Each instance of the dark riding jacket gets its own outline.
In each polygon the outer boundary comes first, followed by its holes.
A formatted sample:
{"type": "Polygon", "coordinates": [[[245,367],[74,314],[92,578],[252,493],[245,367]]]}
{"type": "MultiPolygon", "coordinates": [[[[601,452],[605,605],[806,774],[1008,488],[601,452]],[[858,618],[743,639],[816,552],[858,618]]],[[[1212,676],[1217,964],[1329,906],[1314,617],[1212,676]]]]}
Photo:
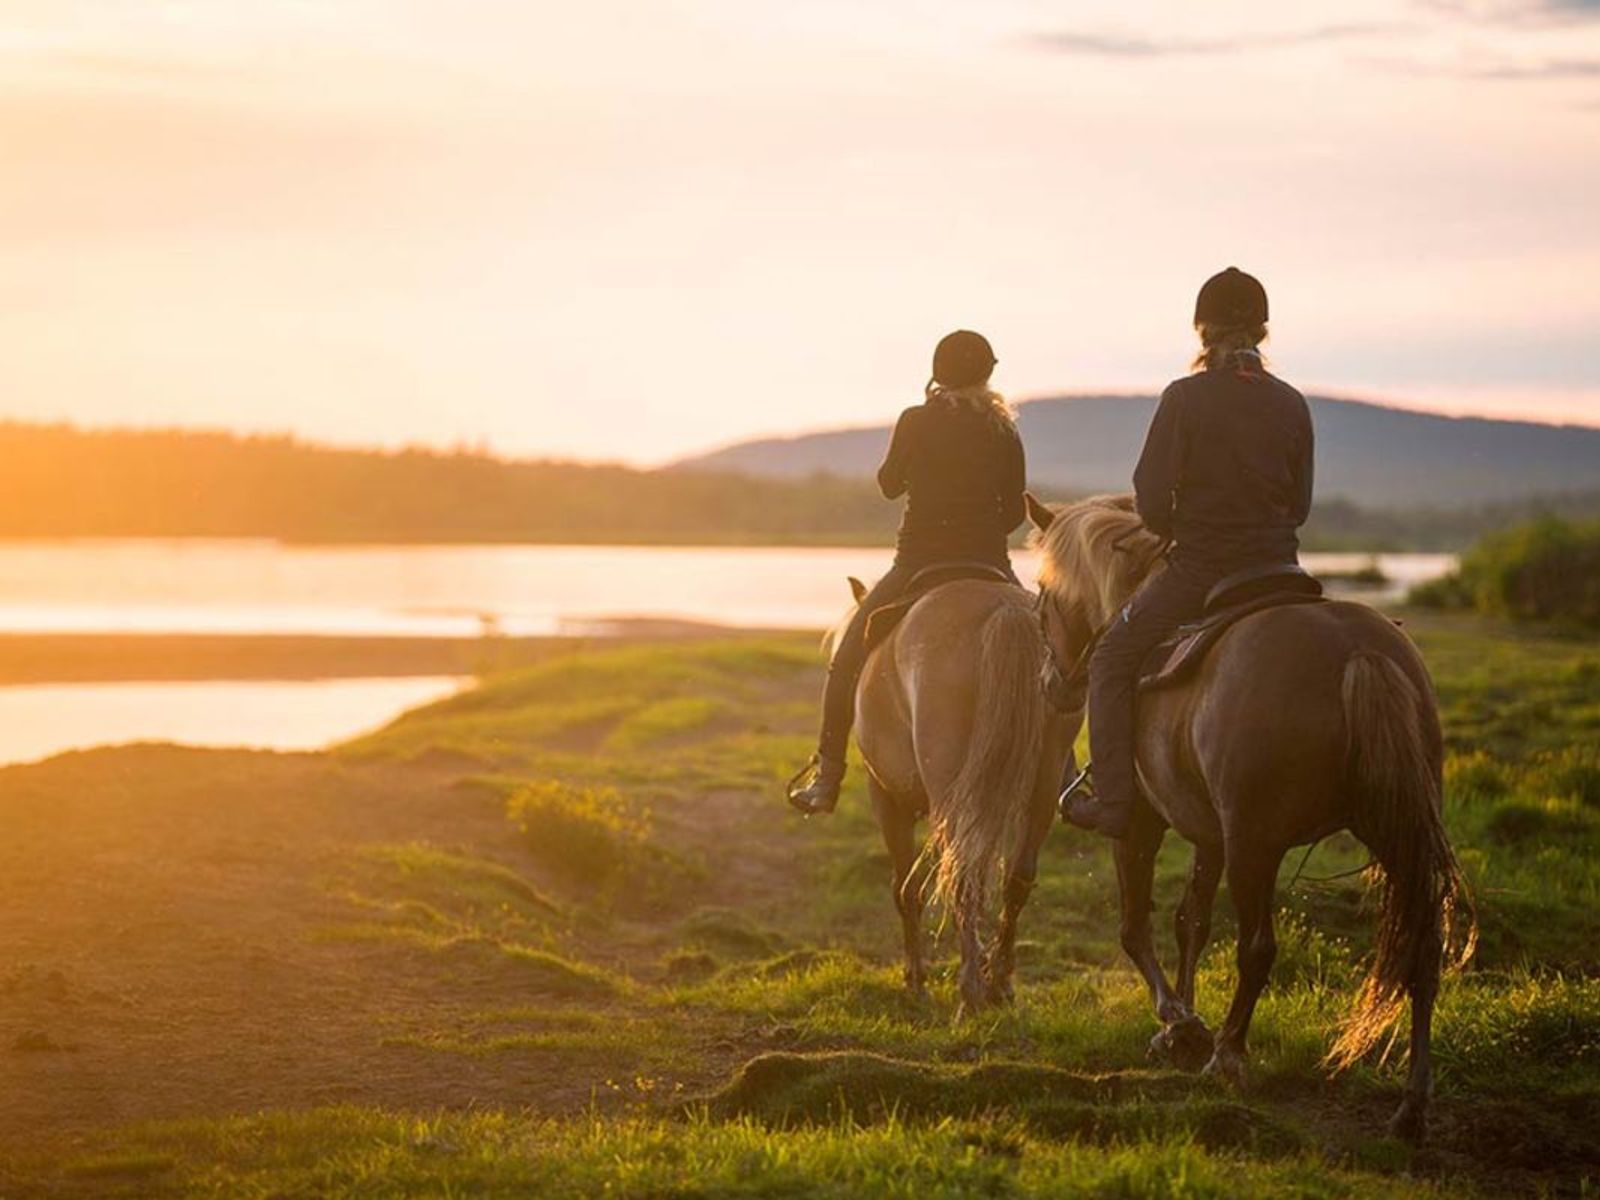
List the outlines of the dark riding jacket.
{"type": "Polygon", "coordinates": [[[1312,498],[1314,437],[1308,404],[1295,388],[1265,371],[1254,353],[1241,353],[1223,365],[1174,381],[1163,393],[1134,476],[1138,513],[1149,530],[1174,541],[1176,560],[1227,572],[1259,564],[1296,561],[1299,529],[1309,514],[1312,498]]]}
{"type": "Polygon", "coordinates": [[[1007,565],[1007,536],[1024,520],[1025,457],[1016,429],[986,413],[958,405],[935,394],[925,403],[902,412],[876,479],[886,499],[909,496],[897,539],[897,563],[914,566],[943,561],[973,561],[1007,565]]]}

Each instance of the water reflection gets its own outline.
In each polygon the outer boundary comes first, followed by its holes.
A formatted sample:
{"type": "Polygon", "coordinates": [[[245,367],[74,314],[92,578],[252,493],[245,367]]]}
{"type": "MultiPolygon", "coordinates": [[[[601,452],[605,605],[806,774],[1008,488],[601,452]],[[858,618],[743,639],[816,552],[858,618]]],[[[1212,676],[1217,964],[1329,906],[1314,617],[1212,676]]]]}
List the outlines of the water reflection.
{"type": "MultiPolygon", "coordinates": [[[[489,628],[518,637],[594,631],[593,623],[621,616],[667,617],[747,627],[818,628],[832,623],[849,599],[844,576],[877,577],[889,565],[890,553],[877,549],[501,546],[312,547],[243,541],[132,541],[0,544],[0,633],[194,633],[474,637],[489,628]]],[[[1383,597],[1450,569],[1449,555],[1377,555],[1382,570],[1397,582],[1383,597]]],[[[1313,570],[1356,570],[1372,555],[1306,555],[1313,570]]],[[[1035,558],[1026,553],[1015,556],[1019,575],[1031,583],[1035,558]]]]}
{"type": "Polygon", "coordinates": [[[281,750],[316,749],[376,728],[403,710],[452,694],[470,681],[435,677],[299,682],[208,682],[23,685],[0,688],[0,765],[29,761],[82,746],[147,741],[169,741],[200,746],[243,746],[281,750]]]}

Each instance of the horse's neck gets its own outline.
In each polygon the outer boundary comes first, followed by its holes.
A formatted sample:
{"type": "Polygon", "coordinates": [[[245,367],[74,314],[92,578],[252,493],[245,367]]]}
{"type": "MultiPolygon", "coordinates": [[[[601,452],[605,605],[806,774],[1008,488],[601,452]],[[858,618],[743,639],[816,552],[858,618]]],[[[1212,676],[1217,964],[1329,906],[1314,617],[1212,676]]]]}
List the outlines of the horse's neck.
{"type": "MultiPolygon", "coordinates": [[[[1167,566],[1165,561],[1158,556],[1131,587],[1121,586],[1108,586],[1098,590],[1097,595],[1103,609],[1096,617],[1094,624],[1099,629],[1105,629],[1141,589],[1167,566]]],[[[1116,579],[1117,555],[1113,552],[1105,556],[1106,560],[1100,564],[1101,579],[1112,580],[1116,579]]]]}

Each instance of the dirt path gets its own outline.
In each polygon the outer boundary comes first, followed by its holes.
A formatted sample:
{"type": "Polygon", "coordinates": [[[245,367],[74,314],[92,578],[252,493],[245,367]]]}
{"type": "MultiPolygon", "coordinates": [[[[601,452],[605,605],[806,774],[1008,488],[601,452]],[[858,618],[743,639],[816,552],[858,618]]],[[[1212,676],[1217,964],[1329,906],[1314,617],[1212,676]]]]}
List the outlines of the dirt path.
{"type": "MultiPolygon", "coordinates": [[[[347,765],[330,756],[211,751],[152,746],[92,751],[0,773],[0,1141],[25,1141],[43,1133],[139,1119],[357,1101],[424,1109],[473,1103],[557,1110],[588,1102],[592,1082],[578,1074],[533,1071],[527,1061],[435,1052],[403,1041],[408,1032],[457,1024],[472,1013],[529,1003],[526,979],[389,941],[328,936],[361,917],[333,883],[365,846],[422,842],[477,854],[537,877],[495,796],[455,785],[455,776],[412,768],[347,765]]],[[[626,959],[638,928],[618,931],[611,947],[595,932],[592,958],[626,959]]]]}

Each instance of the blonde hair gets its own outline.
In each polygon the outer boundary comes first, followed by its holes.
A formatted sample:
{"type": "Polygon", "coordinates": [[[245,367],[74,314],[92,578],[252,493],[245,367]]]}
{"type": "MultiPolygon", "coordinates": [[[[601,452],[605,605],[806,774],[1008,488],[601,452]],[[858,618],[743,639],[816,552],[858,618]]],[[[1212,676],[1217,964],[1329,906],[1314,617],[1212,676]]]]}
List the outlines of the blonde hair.
{"type": "Polygon", "coordinates": [[[1260,344],[1266,340],[1268,333],[1265,323],[1241,325],[1226,325],[1199,323],[1196,327],[1202,346],[1190,366],[1195,370],[1211,369],[1224,365],[1230,356],[1241,351],[1257,351],[1260,344]]]}
{"type": "Polygon", "coordinates": [[[1034,533],[1032,542],[1040,552],[1039,582],[1066,614],[1075,615],[1085,630],[1102,629],[1148,577],[1160,567],[1163,539],[1142,526],[1131,494],[1098,495],[1058,508],[1048,528],[1034,533]]]}
{"type": "Polygon", "coordinates": [[[1015,430],[1015,411],[1003,395],[992,389],[986,382],[957,388],[943,387],[931,379],[925,389],[925,398],[931,402],[943,402],[955,407],[986,415],[1003,427],[1015,430]]]}

